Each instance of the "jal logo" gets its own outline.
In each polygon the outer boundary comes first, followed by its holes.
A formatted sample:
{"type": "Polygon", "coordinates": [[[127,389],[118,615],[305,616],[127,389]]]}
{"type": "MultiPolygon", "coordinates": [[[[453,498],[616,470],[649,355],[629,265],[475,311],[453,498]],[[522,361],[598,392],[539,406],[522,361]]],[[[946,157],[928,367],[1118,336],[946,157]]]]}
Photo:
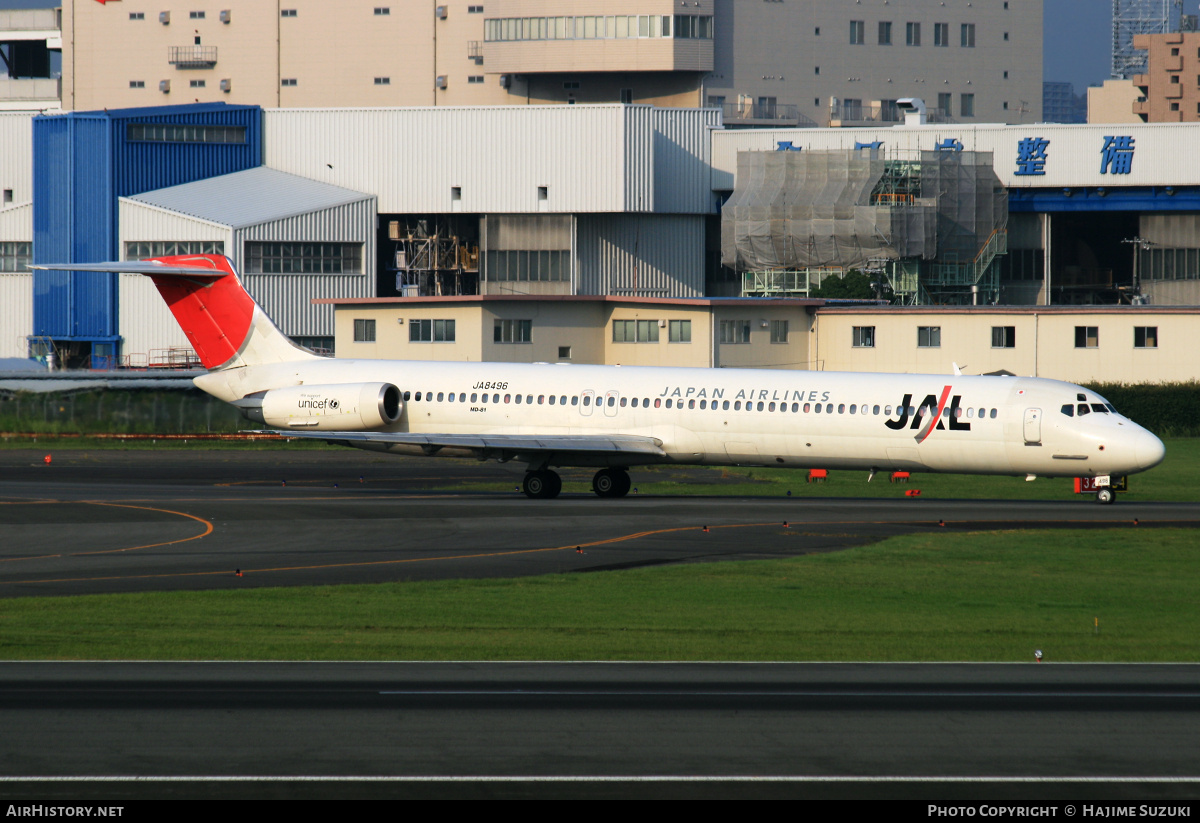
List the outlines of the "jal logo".
{"type": "Polygon", "coordinates": [[[971,431],[971,423],[961,421],[959,407],[961,395],[950,396],[952,386],[944,386],[939,397],[932,394],[927,395],[917,408],[912,405],[912,394],[905,394],[901,403],[897,410],[897,419],[890,419],[884,422],[888,428],[898,431],[908,428],[919,433],[914,437],[918,443],[924,442],[935,429],[946,430],[948,420],[948,429],[958,431],[971,431]],[[949,413],[943,417],[943,413],[948,407],[949,413]]]}

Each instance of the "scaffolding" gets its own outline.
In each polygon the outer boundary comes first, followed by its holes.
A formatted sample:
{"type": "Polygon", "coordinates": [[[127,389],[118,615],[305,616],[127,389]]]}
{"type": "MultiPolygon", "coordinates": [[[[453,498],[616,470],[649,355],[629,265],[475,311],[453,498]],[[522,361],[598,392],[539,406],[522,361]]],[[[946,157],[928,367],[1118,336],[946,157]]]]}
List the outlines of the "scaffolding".
{"type": "Polygon", "coordinates": [[[1135,74],[1147,73],[1147,51],[1135,49],[1133,45],[1134,36],[1140,34],[1160,34],[1178,30],[1181,14],[1182,0],[1112,0],[1112,61],[1111,70],[1113,78],[1132,79],[1135,74]]]}
{"type": "Polygon", "coordinates": [[[993,171],[990,154],[962,151],[925,151],[889,160],[881,150],[817,152],[742,152],[738,159],[738,185],[722,212],[722,260],[740,274],[742,296],[809,296],[825,277],[851,270],[866,272],[900,303],[992,303],[999,297],[999,267],[996,257],[1007,252],[1007,193],[993,171]]]}
{"type": "Polygon", "coordinates": [[[411,218],[405,221],[393,220],[388,222],[388,237],[392,244],[392,269],[396,276],[396,291],[403,296],[441,296],[478,294],[479,250],[478,244],[463,241],[450,225],[435,218],[411,218]]]}

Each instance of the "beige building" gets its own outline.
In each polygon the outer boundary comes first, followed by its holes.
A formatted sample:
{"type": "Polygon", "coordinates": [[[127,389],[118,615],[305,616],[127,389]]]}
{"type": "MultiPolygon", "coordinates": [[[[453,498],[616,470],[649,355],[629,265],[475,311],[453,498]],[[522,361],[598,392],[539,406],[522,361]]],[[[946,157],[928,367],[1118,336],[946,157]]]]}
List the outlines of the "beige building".
{"type": "Polygon", "coordinates": [[[852,5],[806,0],[760,3],[725,0],[596,0],[584,9],[569,0],[491,0],[487,3],[299,0],[235,4],[227,0],[126,0],[120,3],[62,0],[63,108],[77,110],[220,101],[278,107],[458,106],[593,103],[647,103],[662,106],[721,106],[728,124],[858,125],[899,120],[896,99],[923,97],[937,122],[1037,122],[1041,113],[1042,0],[973,3],[966,0],[870,0],[852,5]]]}
{"type": "Polygon", "coordinates": [[[662,299],[512,296],[508,297],[414,298],[322,301],[335,304],[336,353],[343,358],[510,362],[553,362],[639,366],[762,368],[862,372],[953,374],[955,363],[967,374],[1005,372],[1078,382],[1151,382],[1196,380],[1200,371],[1190,353],[1200,308],[1124,307],[1000,307],[956,308],[820,305],[822,301],[783,299],[662,299]]]}
{"type": "Polygon", "coordinates": [[[1133,111],[1143,122],[1200,122],[1200,32],[1171,32],[1173,33],[1136,35],[1133,40],[1135,48],[1148,50],[1148,72],[1133,76],[1133,85],[1139,89],[1140,99],[1134,102],[1133,111]]]}
{"type": "Polygon", "coordinates": [[[1092,124],[1129,123],[1140,123],[1144,120],[1134,112],[1135,104],[1142,100],[1142,92],[1131,80],[1117,79],[1108,79],[1099,87],[1088,87],[1087,92],[1087,123],[1092,124]]]}

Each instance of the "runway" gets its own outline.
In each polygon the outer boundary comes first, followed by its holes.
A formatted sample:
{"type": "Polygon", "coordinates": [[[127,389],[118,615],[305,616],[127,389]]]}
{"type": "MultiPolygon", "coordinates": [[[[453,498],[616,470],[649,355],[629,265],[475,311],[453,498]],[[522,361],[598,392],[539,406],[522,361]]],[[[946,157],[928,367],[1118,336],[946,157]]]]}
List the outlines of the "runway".
{"type": "Polygon", "coordinates": [[[1200,787],[1200,695],[1195,666],[1020,665],[463,663],[12,663],[0,668],[0,721],[6,733],[0,752],[0,796],[43,798],[393,796],[490,797],[565,796],[621,797],[712,796],[730,797],[1053,798],[1192,798],[1200,787]]]}
{"type": "Polygon", "coordinates": [[[520,476],[493,464],[380,457],[353,451],[63,451],[47,466],[38,451],[0,451],[0,597],[513,576],[592,571],[668,563],[785,557],[867,544],[891,535],[930,531],[1119,526],[1200,526],[1200,503],[1123,503],[1112,506],[1087,505],[1083,502],[672,496],[639,495],[607,501],[582,493],[547,501],[529,500],[516,492],[455,491],[456,486],[488,479],[505,484],[520,476]]]}

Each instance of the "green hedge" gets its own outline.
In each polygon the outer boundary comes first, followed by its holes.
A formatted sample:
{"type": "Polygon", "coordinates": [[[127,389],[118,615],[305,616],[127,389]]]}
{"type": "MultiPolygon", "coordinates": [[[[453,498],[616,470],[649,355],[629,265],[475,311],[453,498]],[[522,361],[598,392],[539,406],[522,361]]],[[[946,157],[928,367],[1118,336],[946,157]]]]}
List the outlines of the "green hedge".
{"type": "Polygon", "coordinates": [[[1200,382],[1183,382],[1152,384],[1100,383],[1084,384],[1088,388],[1104,396],[1123,414],[1161,437],[1200,437],[1200,382]]]}

